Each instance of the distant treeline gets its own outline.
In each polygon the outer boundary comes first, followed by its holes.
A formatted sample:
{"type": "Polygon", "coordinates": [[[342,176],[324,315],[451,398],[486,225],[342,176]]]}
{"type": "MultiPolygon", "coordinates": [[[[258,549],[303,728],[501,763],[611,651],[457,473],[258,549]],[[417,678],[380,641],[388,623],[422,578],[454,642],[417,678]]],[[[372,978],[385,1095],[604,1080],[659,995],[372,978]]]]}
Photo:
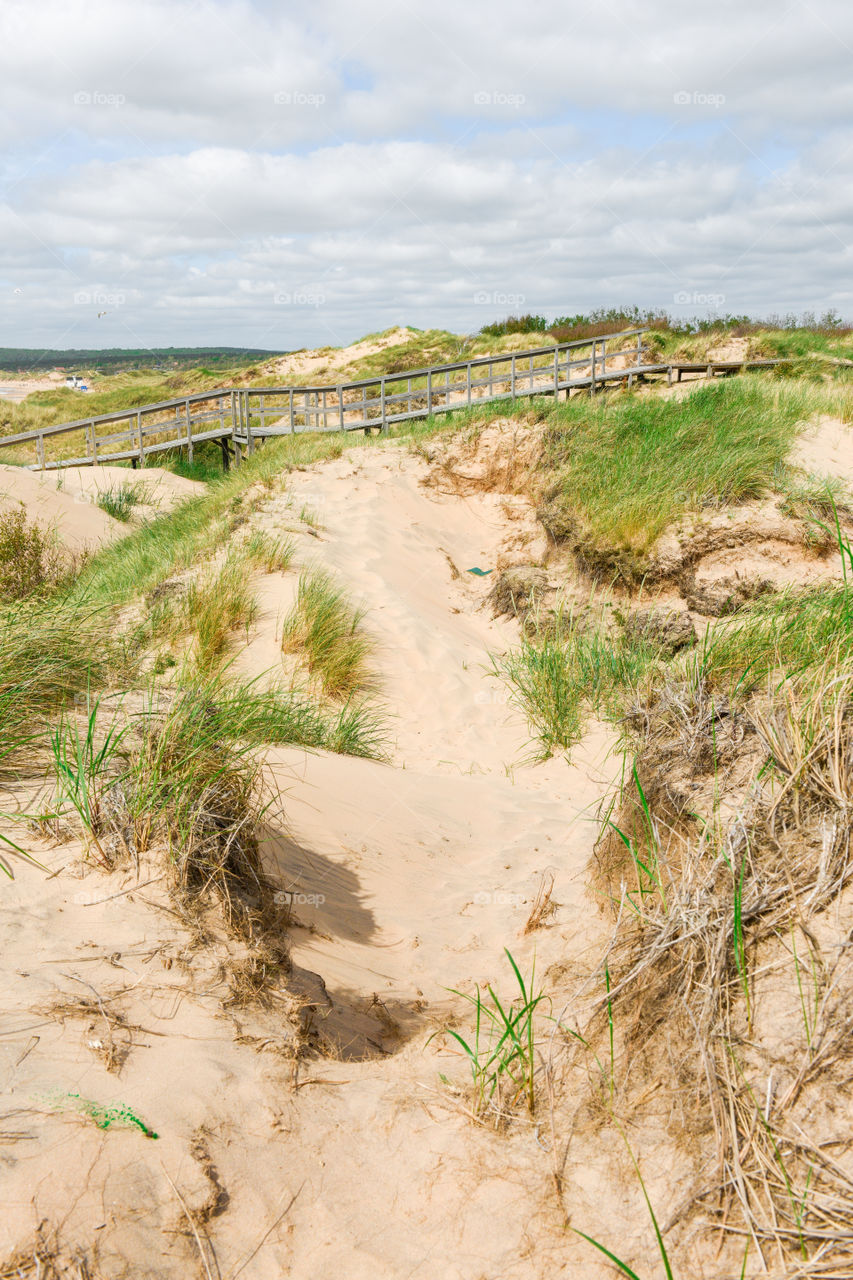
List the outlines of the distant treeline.
{"type": "Polygon", "coordinates": [[[759,319],[744,315],[728,315],[720,317],[692,318],[673,317],[665,311],[645,310],[635,307],[609,309],[599,308],[587,314],[559,316],[550,321],[546,317],[537,315],[509,316],[502,320],[483,325],[480,334],[497,337],[515,333],[548,333],[563,342],[603,335],[627,327],[646,327],[685,335],[718,331],[726,332],[734,336],[745,336],[769,330],[805,330],[826,335],[850,333],[852,329],[831,309],[819,317],[813,313],[774,315],[759,319]]]}
{"type": "Polygon", "coordinates": [[[0,369],[8,371],[64,368],[71,372],[83,369],[116,372],[138,369],[173,369],[203,365],[210,368],[233,365],[281,354],[267,350],[237,347],[175,347],[155,349],[125,349],[117,348],[94,350],[69,349],[61,350],[0,348],[0,369]]]}

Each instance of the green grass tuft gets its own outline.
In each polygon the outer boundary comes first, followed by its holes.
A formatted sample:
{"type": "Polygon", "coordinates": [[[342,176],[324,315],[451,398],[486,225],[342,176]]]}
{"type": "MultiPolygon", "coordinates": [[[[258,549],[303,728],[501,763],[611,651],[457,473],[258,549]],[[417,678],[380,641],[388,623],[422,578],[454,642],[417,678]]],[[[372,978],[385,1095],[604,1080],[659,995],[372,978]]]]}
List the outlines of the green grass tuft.
{"type": "Polygon", "coordinates": [[[553,500],[577,540],[643,554],[663,531],[686,513],[752,500],[771,490],[775,475],[783,464],[805,419],[818,409],[818,394],[805,386],[769,382],[756,375],[703,385],[682,399],[630,396],[617,400],[576,398],[554,409],[546,429],[544,469],[555,478],[553,500]]]}
{"type": "Polygon", "coordinates": [[[96,500],[97,506],[115,519],[125,523],[129,521],[134,509],[137,505],[144,505],[149,503],[151,494],[148,485],[123,482],[112,485],[108,488],[98,492],[96,500]]]}
{"type": "Polygon", "coordinates": [[[559,621],[554,636],[543,639],[525,639],[519,647],[492,659],[492,673],[507,684],[511,700],[524,714],[540,746],[542,759],[559,750],[567,751],[581,739],[588,711],[606,715],[618,715],[627,691],[634,690],[661,657],[660,648],[645,640],[615,633],[611,635],[595,626],[584,628],[574,627],[571,618],[559,621]]]}
{"type": "Polygon", "coordinates": [[[292,563],[296,548],[292,539],[275,537],[261,530],[254,530],[244,545],[243,553],[248,561],[256,568],[268,574],[287,571],[292,563]]]}
{"type": "Polygon", "coordinates": [[[512,954],[504,948],[518,987],[518,995],[511,1000],[501,1000],[490,985],[487,989],[489,1000],[485,1000],[478,986],[474,995],[452,990],[475,1007],[475,1023],[471,1041],[449,1027],[446,1031],[459,1045],[469,1062],[475,1091],[474,1112],[479,1117],[492,1106],[500,1119],[507,1106],[512,1107],[523,1098],[531,1115],[535,1112],[536,1096],[536,1018],[539,1005],[545,998],[544,993],[535,991],[535,964],[526,983],[512,954]]]}
{"type": "Polygon", "coordinates": [[[368,661],[374,646],[361,626],[365,610],[353,607],[328,574],[319,570],[305,571],[300,577],[296,603],[284,622],[282,630],[282,648],[285,653],[302,652],[310,674],[317,679],[326,695],[333,698],[348,699],[355,693],[369,688],[371,683],[368,661]]]}

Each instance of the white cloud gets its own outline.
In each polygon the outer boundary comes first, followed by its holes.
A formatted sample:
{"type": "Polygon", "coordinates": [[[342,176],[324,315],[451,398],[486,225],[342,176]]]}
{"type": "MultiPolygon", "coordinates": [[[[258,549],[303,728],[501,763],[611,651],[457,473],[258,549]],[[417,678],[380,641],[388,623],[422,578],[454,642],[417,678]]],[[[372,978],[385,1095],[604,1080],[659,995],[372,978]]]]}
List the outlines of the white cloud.
{"type": "Polygon", "coordinates": [[[475,295],[524,298],[522,309],[559,312],[621,302],[672,306],[676,295],[723,297],[722,310],[853,309],[846,280],[853,232],[853,86],[847,73],[853,38],[853,10],[838,0],[790,4],[726,0],[705,11],[666,0],[611,0],[594,11],[577,0],[541,0],[521,12],[516,4],[423,0],[393,7],[377,0],[317,0],[304,21],[274,4],[177,0],[43,0],[36,6],[8,0],[0,12],[1,136],[7,136],[6,189],[0,209],[0,343],[45,343],[66,330],[80,344],[244,341],[274,347],[343,340],[392,321],[474,327],[509,307],[475,302],[475,295]],[[73,296],[87,293],[123,298],[101,321],[73,296]]]}

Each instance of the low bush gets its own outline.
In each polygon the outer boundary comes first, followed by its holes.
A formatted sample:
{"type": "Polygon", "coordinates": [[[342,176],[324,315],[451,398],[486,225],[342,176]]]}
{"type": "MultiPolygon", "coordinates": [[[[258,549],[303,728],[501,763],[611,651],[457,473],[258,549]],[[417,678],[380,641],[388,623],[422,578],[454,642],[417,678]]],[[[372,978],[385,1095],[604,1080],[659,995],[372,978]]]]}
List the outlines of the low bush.
{"type": "Polygon", "coordinates": [[[22,504],[0,512],[0,601],[11,601],[49,592],[67,575],[68,569],[55,535],[27,517],[26,510],[22,504]]]}

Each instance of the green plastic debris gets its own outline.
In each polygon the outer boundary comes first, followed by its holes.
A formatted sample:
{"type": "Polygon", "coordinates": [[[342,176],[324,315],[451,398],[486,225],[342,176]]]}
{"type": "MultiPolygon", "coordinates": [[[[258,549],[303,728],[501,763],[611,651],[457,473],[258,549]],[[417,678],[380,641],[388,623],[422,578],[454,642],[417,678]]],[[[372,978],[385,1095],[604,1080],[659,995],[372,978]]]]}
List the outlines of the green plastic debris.
{"type": "Polygon", "coordinates": [[[115,1127],[137,1127],[148,1139],[157,1140],[159,1135],[147,1126],[133,1111],[127,1104],[119,1103],[105,1105],[73,1093],[55,1095],[48,1099],[48,1104],[56,1110],[74,1110],[92,1120],[99,1129],[106,1130],[115,1127]]]}
{"type": "Polygon", "coordinates": [[[468,569],[467,572],[480,577],[489,575],[494,570],[490,569],[485,570],[475,566],[475,567],[468,569]]]}

